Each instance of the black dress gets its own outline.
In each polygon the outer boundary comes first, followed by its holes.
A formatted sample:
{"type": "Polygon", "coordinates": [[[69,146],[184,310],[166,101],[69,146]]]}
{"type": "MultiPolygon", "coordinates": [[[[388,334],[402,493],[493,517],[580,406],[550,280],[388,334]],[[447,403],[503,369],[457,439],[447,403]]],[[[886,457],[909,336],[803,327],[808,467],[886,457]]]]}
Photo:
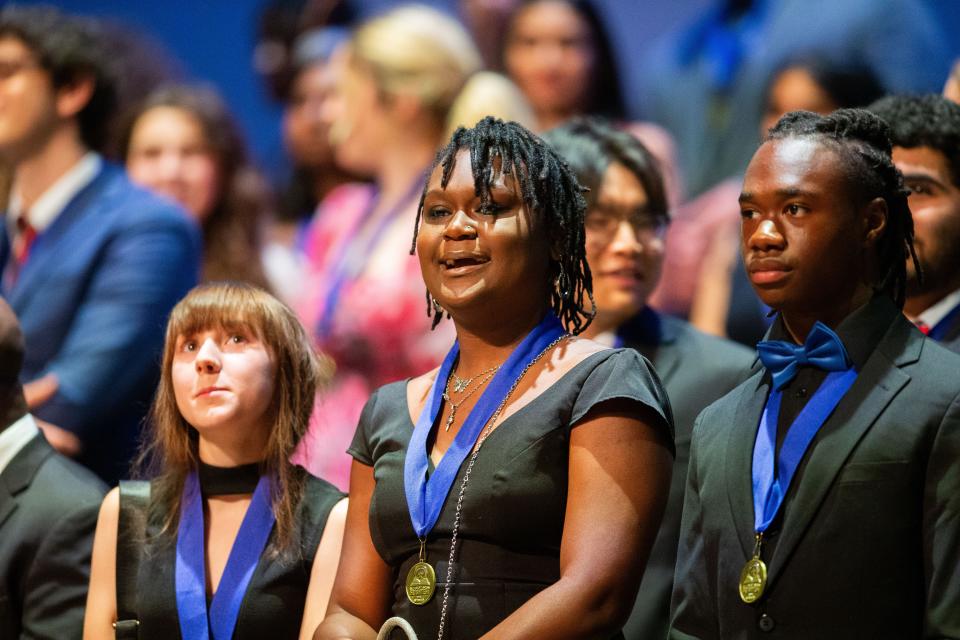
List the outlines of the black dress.
{"type": "MultiPolygon", "coordinates": [[[[567,493],[570,430],[599,402],[621,398],[652,408],[661,419],[658,424],[672,444],[672,419],[667,397],[649,363],[632,349],[612,349],[590,355],[535,399],[504,420],[488,437],[477,458],[465,493],[457,546],[457,556],[445,640],[475,639],[498,624],[530,598],[560,578],[559,556],[567,493]]],[[[436,595],[424,606],[411,605],[405,594],[405,575],[418,558],[419,543],[411,525],[403,484],[405,451],[413,430],[406,397],[405,381],[380,387],[366,404],[349,453],[361,463],[373,466],[376,484],[371,500],[369,524],[373,543],[381,556],[393,568],[394,596],[393,613],[409,620],[422,640],[437,636],[457,496],[467,464],[463,464],[427,543],[427,560],[435,567],[438,581],[436,595]]]]}
{"type": "MultiPolygon", "coordinates": [[[[234,640],[273,640],[296,639],[299,635],[313,560],[331,509],[345,496],[335,486],[308,474],[299,513],[300,557],[282,561],[269,556],[274,533],[256,568],[242,602],[233,636],[234,640]]],[[[137,590],[140,640],[168,640],[181,638],[175,595],[175,540],[166,543],[156,542],[147,545],[140,562],[137,590]]],[[[150,540],[157,540],[158,523],[150,523],[150,540]]]]}

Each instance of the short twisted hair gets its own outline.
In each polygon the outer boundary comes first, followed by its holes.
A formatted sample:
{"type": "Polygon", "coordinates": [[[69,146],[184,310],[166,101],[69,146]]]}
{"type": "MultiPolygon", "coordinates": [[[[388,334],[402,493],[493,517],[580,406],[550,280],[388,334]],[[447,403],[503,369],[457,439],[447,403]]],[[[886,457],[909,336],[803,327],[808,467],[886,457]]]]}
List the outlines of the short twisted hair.
{"type": "MultiPolygon", "coordinates": [[[[553,252],[550,272],[554,282],[551,295],[551,307],[569,331],[580,334],[589,324],[597,312],[592,293],[592,276],[586,259],[584,222],[586,210],[583,189],[564,160],[541,139],[517,123],[504,121],[488,116],[469,129],[461,127],[456,130],[447,145],[440,150],[427,175],[431,174],[436,167],[442,167],[441,186],[445,189],[453,170],[458,150],[469,150],[474,181],[481,207],[489,207],[491,203],[490,189],[497,172],[513,175],[526,208],[547,233],[553,252]],[[585,298],[589,300],[591,309],[584,309],[585,298]]],[[[415,252],[416,238],[426,193],[426,186],[419,202],[411,254],[415,252]]],[[[434,320],[434,327],[440,318],[439,312],[434,320]]],[[[428,299],[428,315],[432,311],[428,299]]]]}
{"type": "Polygon", "coordinates": [[[939,152],[946,158],[950,171],[950,177],[954,185],[960,188],[960,105],[935,94],[920,96],[890,96],[880,99],[869,106],[869,110],[884,120],[890,127],[892,145],[905,148],[929,147],[939,152]]]}
{"type": "Polygon", "coordinates": [[[890,127],[880,117],[864,109],[840,109],[827,116],[801,111],[785,114],[768,133],[766,141],[802,137],[815,137],[832,146],[842,158],[851,197],[858,203],[865,203],[879,197],[885,201],[887,208],[886,228],[878,243],[877,250],[881,271],[878,288],[888,294],[900,308],[904,305],[907,278],[906,259],[912,259],[919,275],[920,268],[913,242],[914,230],[912,217],[907,200],[908,192],[904,186],[902,176],[893,163],[891,157],[890,127]]]}

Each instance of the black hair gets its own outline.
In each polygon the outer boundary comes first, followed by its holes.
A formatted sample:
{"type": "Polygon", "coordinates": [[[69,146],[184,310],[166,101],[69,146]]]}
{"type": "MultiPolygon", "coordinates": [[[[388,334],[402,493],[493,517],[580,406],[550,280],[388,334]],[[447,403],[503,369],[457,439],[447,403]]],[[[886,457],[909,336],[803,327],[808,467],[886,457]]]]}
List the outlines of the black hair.
{"type": "Polygon", "coordinates": [[[543,138],[567,163],[577,176],[579,182],[589,190],[586,195],[588,209],[594,205],[605,174],[611,163],[618,162],[627,167],[641,183],[647,198],[647,208],[651,217],[660,223],[667,223],[669,219],[669,209],[661,169],[656,159],[636,137],[625,131],[618,129],[610,122],[600,118],[580,116],[544,134],[543,138]]]}
{"type": "Polygon", "coordinates": [[[935,94],[920,96],[888,96],[870,105],[869,110],[887,122],[890,128],[892,145],[907,148],[930,147],[942,154],[947,159],[951,180],[955,186],[960,187],[960,105],[935,94]]]}
{"type": "Polygon", "coordinates": [[[790,69],[801,69],[809,74],[817,86],[821,88],[838,108],[850,108],[865,107],[885,95],[886,91],[877,74],[865,63],[859,60],[847,58],[841,59],[820,54],[810,54],[791,59],[780,66],[770,77],[766,92],[768,95],[772,85],[781,74],[790,69]]]}
{"type": "MultiPolygon", "coordinates": [[[[508,44],[517,16],[528,6],[546,1],[561,1],[573,9],[584,21],[588,26],[592,37],[592,43],[596,56],[592,74],[592,88],[586,94],[590,104],[585,105],[585,113],[599,115],[615,120],[624,120],[627,114],[620,81],[617,62],[613,52],[610,38],[597,10],[589,0],[523,0],[509,18],[506,30],[508,44]]],[[[506,47],[506,43],[501,52],[500,68],[506,68],[503,60],[506,47]]]]}
{"type": "Polygon", "coordinates": [[[8,6],[0,11],[0,37],[12,37],[21,41],[34,55],[43,69],[50,73],[54,88],[59,89],[87,78],[93,79],[94,88],[90,99],[77,115],[81,138],[89,148],[103,151],[106,144],[109,124],[116,107],[117,95],[114,71],[106,56],[99,27],[91,20],[67,15],[50,6],[8,6]]]}
{"type": "MultiPolygon", "coordinates": [[[[560,156],[541,139],[520,125],[488,116],[469,129],[459,126],[447,145],[440,150],[427,174],[428,178],[438,166],[442,168],[441,187],[446,188],[455,165],[457,151],[469,149],[473,178],[481,209],[492,206],[490,189],[497,174],[513,175],[524,204],[536,222],[546,229],[553,251],[550,272],[554,281],[550,302],[552,309],[569,331],[577,335],[589,325],[596,313],[592,290],[592,276],[586,259],[584,221],[587,206],[575,175],[560,156]],[[590,301],[591,310],[584,309],[585,296],[590,301]]],[[[427,186],[425,187],[418,206],[411,254],[415,252],[416,242],[427,186]]],[[[428,291],[427,314],[431,315],[430,295],[428,291]]],[[[438,323],[442,312],[436,312],[434,327],[438,323]]]]}
{"type": "Polygon", "coordinates": [[[912,259],[918,274],[922,274],[913,242],[914,232],[912,216],[907,203],[908,192],[904,186],[902,176],[893,163],[891,157],[890,129],[880,117],[864,109],[840,109],[827,116],[801,111],[785,114],[769,132],[765,140],[775,140],[800,137],[816,137],[829,143],[840,154],[850,188],[850,194],[859,205],[879,197],[885,201],[887,208],[886,228],[878,243],[877,249],[881,272],[878,288],[887,293],[901,309],[905,301],[906,273],[906,259],[912,259]]]}

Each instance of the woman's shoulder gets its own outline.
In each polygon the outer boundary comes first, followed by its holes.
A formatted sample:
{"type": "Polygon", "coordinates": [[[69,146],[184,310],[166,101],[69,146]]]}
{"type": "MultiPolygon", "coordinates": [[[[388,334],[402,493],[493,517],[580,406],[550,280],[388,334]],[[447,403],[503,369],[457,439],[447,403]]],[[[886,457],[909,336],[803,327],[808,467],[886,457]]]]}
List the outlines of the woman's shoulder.
{"type": "Polygon", "coordinates": [[[331,483],[321,478],[315,476],[300,467],[297,471],[304,474],[303,494],[299,508],[299,519],[301,523],[307,525],[308,529],[321,534],[331,512],[336,505],[346,498],[346,494],[331,483]]]}

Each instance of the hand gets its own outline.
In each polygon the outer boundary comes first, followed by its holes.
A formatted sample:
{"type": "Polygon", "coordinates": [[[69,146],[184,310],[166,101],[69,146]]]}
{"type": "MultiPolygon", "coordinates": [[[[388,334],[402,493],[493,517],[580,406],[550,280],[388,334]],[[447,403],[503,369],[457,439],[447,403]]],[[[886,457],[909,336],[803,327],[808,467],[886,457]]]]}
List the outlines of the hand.
{"type": "Polygon", "coordinates": [[[47,440],[52,447],[64,455],[71,457],[75,457],[82,451],[82,444],[78,437],[73,433],[46,421],[36,419],[36,423],[43,432],[47,440]]]}
{"type": "Polygon", "coordinates": [[[50,373],[42,377],[24,384],[23,389],[24,395],[29,409],[33,410],[50,400],[57,393],[59,386],[59,381],[55,373],[50,373]]]}

